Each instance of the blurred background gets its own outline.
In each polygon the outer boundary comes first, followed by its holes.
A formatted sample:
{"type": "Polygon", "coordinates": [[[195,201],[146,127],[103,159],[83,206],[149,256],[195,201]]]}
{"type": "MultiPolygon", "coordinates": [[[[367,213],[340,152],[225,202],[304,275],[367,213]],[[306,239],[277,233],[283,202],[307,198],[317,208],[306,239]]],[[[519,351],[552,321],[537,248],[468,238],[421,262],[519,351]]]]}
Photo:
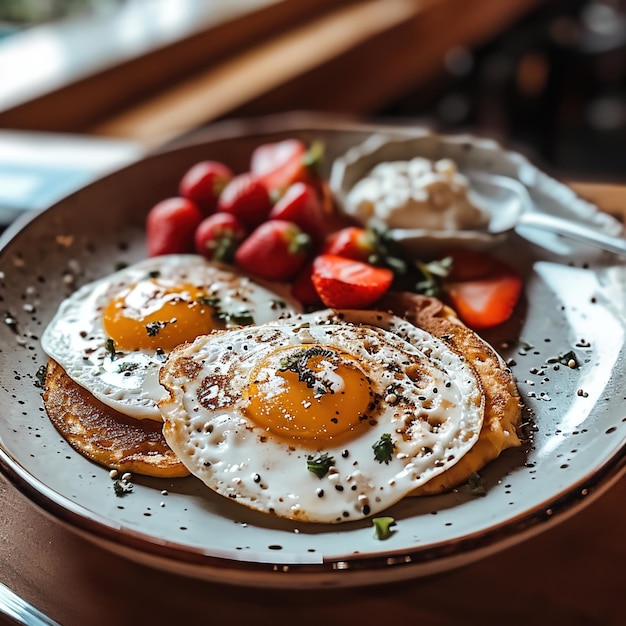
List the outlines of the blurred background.
{"type": "Polygon", "coordinates": [[[556,175],[581,180],[624,182],[626,158],[626,1],[615,0],[360,0],[0,0],[0,188],[2,175],[2,141],[34,137],[81,138],[150,150],[221,120],[300,110],[344,113],[361,117],[422,124],[446,132],[470,132],[493,137],[523,152],[556,175]]]}

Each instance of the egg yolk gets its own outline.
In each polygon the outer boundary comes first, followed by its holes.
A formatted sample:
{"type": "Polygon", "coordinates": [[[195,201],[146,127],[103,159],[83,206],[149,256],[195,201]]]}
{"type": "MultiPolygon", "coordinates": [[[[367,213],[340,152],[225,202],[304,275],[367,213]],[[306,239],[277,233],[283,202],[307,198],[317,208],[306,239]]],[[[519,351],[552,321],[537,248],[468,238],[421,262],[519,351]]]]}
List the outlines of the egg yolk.
{"type": "Polygon", "coordinates": [[[131,351],[145,349],[162,349],[167,351],[184,342],[223,326],[216,317],[214,307],[210,305],[205,291],[190,284],[183,284],[174,286],[162,284],[156,278],[142,281],[125,290],[109,302],[104,311],[103,322],[105,331],[113,341],[116,349],[131,351]]]}
{"type": "Polygon", "coordinates": [[[353,356],[324,347],[299,346],[281,349],[271,354],[252,372],[250,384],[244,395],[244,412],[258,425],[266,428],[276,434],[291,438],[310,439],[330,439],[353,429],[365,417],[370,400],[370,384],[353,356]]]}

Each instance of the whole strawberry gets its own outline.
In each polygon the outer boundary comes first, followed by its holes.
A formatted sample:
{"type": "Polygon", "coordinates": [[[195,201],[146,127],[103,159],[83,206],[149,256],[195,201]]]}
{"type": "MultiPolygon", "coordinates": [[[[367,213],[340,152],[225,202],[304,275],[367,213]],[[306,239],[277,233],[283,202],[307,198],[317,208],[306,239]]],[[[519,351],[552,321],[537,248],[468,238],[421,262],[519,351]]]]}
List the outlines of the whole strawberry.
{"type": "Polygon", "coordinates": [[[233,260],[235,250],[239,244],[245,237],[247,233],[245,228],[238,218],[231,214],[223,212],[218,212],[205,218],[195,230],[195,248],[197,253],[208,259],[229,263],[233,260]]]}
{"type": "Polygon", "coordinates": [[[219,198],[217,206],[218,211],[229,213],[237,217],[242,223],[251,228],[257,226],[267,219],[272,205],[267,188],[254,174],[248,172],[236,176],[227,184],[219,198]]]}
{"type": "Polygon", "coordinates": [[[311,238],[295,224],[284,220],[271,220],[260,225],[242,242],[235,254],[235,264],[243,270],[268,280],[277,281],[285,281],[297,274],[307,261],[311,238]]]}
{"type": "Polygon", "coordinates": [[[206,216],[216,211],[218,200],[223,190],[230,181],[234,175],[231,169],[222,163],[215,161],[201,161],[192,166],[183,176],[179,185],[179,194],[195,203],[206,216]]]}
{"type": "Polygon", "coordinates": [[[149,212],[146,219],[146,229],[147,251],[149,256],[178,253],[189,253],[193,251],[195,231],[203,218],[202,212],[194,203],[187,199],[179,197],[173,197],[162,201],[155,205],[149,212]]]}

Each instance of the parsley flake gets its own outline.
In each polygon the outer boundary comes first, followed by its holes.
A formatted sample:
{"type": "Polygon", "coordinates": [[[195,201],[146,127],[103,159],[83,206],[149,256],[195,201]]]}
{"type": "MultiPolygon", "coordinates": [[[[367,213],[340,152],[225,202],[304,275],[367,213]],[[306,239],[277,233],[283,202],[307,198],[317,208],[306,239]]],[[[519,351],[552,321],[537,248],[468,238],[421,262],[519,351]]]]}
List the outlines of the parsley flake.
{"type": "Polygon", "coordinates": [[[317,456],[309,455],[307,457],[307,469],[321,479],[329,472],[330,468],[334,465],[335,461],[334,457],[328,456],[328,453],[324,452],[317,456]]]}
{"type": "Polygon", "coordinates": [[[374,451],[374,458],[380,463],[388,464],[391,460],[393,452],[396,446],[389,433],[384,433],[376,443],[371,446],[374,451]]]}
{"type": "Polygon", "coordinates": [[[109,355],[112,360],[116,359],[121,353],[117,351],[116,352],[115,344],[114,340],[112,338],[108,338],[105,342],[105,348],[109,355]]]}
{"type": "Polygon", "coordinates": [[[158,321],[154,322],[151,322],[145,325],[148,336],[153,337],[159,334],[161,330],[165,328],[170,322],[166,321],[158,321]]]}
{"type": "Polygon", "coordinates": [[[468,487],[469,485],[471,495],[476,496],[486,496],[486,489],[479,473],[475,472],[468,477],[468,487]]]}
{"type": "Polygon", "coordinates": [[[38,369],[35,375],[36,380],[35,385],[38,387],[43,387],[45,386],[46,374],[46,365],[41,365],[38,369]]]}
{"type": "Polygon", "coordinates": [[[113,486],[116,497],[123,497],[127,495],[133,491],[133,484],[123,479],[119,479],[114,482],[113,486]]]}
{"type": "Polygon", "coordinates": [[[373,524],[375,532],[375,537],[380,540],[384,540],[390,537],[394,533],[391,529],[392,526],[395,526],[395,519],[392,517],[385,516],[383,517],[377,517],[372,519],[373,524]]]}

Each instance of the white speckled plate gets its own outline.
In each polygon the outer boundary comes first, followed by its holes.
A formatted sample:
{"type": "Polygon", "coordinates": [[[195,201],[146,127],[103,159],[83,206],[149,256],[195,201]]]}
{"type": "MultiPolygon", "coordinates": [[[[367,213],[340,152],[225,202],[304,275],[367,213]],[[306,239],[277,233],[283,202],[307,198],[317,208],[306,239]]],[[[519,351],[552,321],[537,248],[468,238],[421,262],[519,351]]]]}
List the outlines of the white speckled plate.
{"type": "MultiPolygon", "coordinates": [[[[178,179],[189,165],[206,157],[225,161],[243,172],[253,147],[261,142],[294,136],[325,140],[329,162],[382,128],[334,119],[284,116],[274,119],[216,126],[190,144],[147,158],[89,186],[5,233],[0,254],[0,300],[4,322],[0,327],[0,466],[9,479],[38,505],[77,532],[131,558],[169,570],[235,584],[283,587],[342,586],[377,583],[433,574],[469,562],[531,536],[576,511],[615,482],[625,468],[626,414],[625,358],[626,265],[610,255],[559,241],[539,246],[513,234],[498,252],[525,274],[525,295],[513,320],[485,336],[510,361],[526,405],[525,418],[531,438],[523,450],[508,451],[481,473],[488,492],[482,497],[473,496],[466,486],[445,496],[406,499],[388,511],[397,521],[390,539],[376,540],[370,520],[337,526],[294,524],[250,511],[208,491],[194,478],[163,480],[135,477],[133,493],[116,497],[108,471],[80,457],[57,433],[45,415],[35,373],[46,362],[37,340],[62,299],[76,286],[113,271],[118,263],[137,261],[145,255],[143,232],[144,215],[156,201],[175,192],[178,179]],[[573,350],[581,366],[573,369],[553,361],[573,350]]],[[[517,156],[524,164],[524,181],[538,210],[561,211],[594,224],[609,223],[593,207],[576,199],[571,191],[517,156]]],[[[474,165],[482,167],[505,154],[493,143],[486,153],[483,141],[474,165]]],[[[466,159],[471,159],[474,139],[465,138],[466,159]]],[[[393,133],[402,135],[416,131],[394,127],[393,133]]]]}

